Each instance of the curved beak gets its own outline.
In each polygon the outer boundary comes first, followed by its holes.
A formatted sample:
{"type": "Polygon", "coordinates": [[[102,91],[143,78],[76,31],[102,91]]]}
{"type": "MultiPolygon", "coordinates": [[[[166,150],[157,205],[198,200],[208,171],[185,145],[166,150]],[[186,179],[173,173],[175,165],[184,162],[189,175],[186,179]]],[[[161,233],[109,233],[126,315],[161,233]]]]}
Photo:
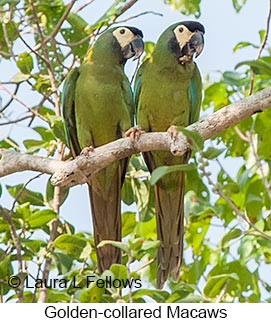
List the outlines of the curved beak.
{"type": "Polygon", "coordinates": [[[144,51],[144,43],[141,36],[139,35],[135,35],[134,39],[127,45],[122,49],[122,53],[124,58],[127,59],[134,57],[134,60],[139,58],[142,54],[144,51]]]}
{"type": "Polygon", "coordinates": [[[203,50],[204,46],[204,40],[203,33],[199,31],[196,31],[192,36],[189,41],[188,44],[188,52],[192,57],[195,53],[195,58],[196,58],[200,55],[203,50]]]}

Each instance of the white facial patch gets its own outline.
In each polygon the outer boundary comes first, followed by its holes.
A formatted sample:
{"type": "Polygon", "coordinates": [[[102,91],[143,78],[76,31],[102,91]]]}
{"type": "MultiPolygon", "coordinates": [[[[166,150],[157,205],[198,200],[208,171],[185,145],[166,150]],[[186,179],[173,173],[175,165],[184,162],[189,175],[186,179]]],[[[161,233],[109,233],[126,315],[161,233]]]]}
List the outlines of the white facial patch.
{"type": "Polygon", "coordinates": [[[182,49],[185,44],[189,42],[190,39],[193,34],[186,26],[182,25],[178,25],[174,30],[174,32],[176,39],[179,44],[180,48],[182,49]]]}
{"type": "Polygon", "coordinates": [[[128,28],[124,27],[118,27],[113,33],[114,37],[116,38],[119,43],[121,47],[122,48],[123,48],[128,45],[129,45],[130,42],[134,40],[135,36],[128,28]]]}

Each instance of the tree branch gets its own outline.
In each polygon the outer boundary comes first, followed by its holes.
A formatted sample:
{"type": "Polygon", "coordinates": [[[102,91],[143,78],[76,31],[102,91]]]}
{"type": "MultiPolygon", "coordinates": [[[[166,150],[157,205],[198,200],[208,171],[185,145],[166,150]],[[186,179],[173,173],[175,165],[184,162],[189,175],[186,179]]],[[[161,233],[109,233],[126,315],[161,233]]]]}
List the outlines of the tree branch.
{"type": "MultiPolygon", "coordinates": [[[[130,156],[135,153],[156,150],[170,151],[175,155],[183,155],[189,148],[189,144],[184,135],[180,134],[174,143],[167,132],[153,132],[151,133],[143,133],[136,142],[132,143],[129,138],[123,138],[99,147],[92,151],[82,154],[75,159],[66,162],[54,160],[42,157],[23,154],[10,150],[4,149],[0,150],[0,177],[17,172],[28,170],[37,171],[49,174],[53,174],[51,181],[53,185],[62,187],[64,186],[68,187],[85,183],[91,175],[106,167],[115,161],[130,156]]],[[[188,130],[198,132],[205,140],[217,135],[230,127],[234,126],[255,113],[261,112],[271,107],[271,87],[258,92],[257,93],[225,107],[219,110],[208,117],[197,122],[187,127],[188,130]]]]}

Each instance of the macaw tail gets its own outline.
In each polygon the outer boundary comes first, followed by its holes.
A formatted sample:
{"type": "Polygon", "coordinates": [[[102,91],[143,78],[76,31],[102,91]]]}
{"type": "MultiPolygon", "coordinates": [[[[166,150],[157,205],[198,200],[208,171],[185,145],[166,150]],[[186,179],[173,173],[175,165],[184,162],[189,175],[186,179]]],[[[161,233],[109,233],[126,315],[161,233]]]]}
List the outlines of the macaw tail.
{"type": "MultiPolygon", "coordinates": [[[[160,242],[158,249],[157,261],[158,265],[157,274],[157,288],[161,289],[170,274],[174,280],[178,280],[180,268],[182,260],[183,246],[184,222],[184,189],[185,173],[181,172],[172,172],[162,177],[155,185],[155,206],[156,216],[157,238],[160,242]]],[[[167,152],[147,152],[143,153],[144,159],[150,171],[151,172],[160,165],[165,165],[182,164],[187,162],[188,156],[174,157],[167,152]]]]}
{"type": "Polygon", "coordinates": [[[157,288],[161,289],[170,274],[175,281],[179,279],[179,273],[182,260],[183,246],[183,236],[184,232],[183,228],[184,212],[184,173],[176,174],[174,175],[179,178],[179,183],[175,190],[166,190],[158,182],[155,188],[155,196],[156,194],[155,202],[157,229],[157,236],[160,241],[160,245],[158,248],[158,257],[157,288]]]}
{"type": "Polygon", "coordinates": [[[121,241],[121,212],[120,208],[121,198],[121,192],[123,163],[121,162],[119,166],[113,165],[100,171],[93,176],[89,184],[89,192],[93,223],[94,235],[94,239],[96,250],[99,274],[101,274],[113,264],[117,263],[121,263],[121,249],[109,244],[96,248],[101,241],[106,240],[121,241]]]}

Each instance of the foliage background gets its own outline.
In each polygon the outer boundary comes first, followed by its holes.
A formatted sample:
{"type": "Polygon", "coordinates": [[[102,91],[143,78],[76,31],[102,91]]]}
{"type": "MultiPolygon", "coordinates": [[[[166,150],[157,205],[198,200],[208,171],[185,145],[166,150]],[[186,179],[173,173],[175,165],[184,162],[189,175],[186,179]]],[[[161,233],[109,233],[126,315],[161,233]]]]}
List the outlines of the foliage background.
{"type": "MultiPolygon", "coordinates": [[[[1,180],[0,195],[0,300],[6,302],[17,300],[21,302],[115,302],[120,300],[138,302],[150,301],[165,302],[270,302],[271,280],[269,275],[271,258],[270,174],[269,121],[271,112],[267,110],[248,119],[209,141],[194,154],[191,161],[197,166],[197,171],[189,171],[187,175],[185,252],[181,275],[178,283],[170,281],[162,292],[155,290],[156,263],[155,258],[157,244],[153,203],[153,193],[146,167],[139,156],[132,157],[123,191],[123,243],[119,246],[124,250],[123,265],[114,265],[105,275],[115,278],[140,278],[144,284],[142,288],[127,288],[122,291],[112,288],[107,293],[93,284],[87,288],[84,277],[92,274],[96,264],[88,207],[87,196],[81,188],[62,190],[52,187],[47,175],[30,173],[13,175],[1,180]],[[65,288],[27,288],[24,283],[14,290],[7,284],[10,275],[17,275],[22,281],[27,274],[30,281],[51,277],[64,278],[71,282],[74,276],[81,289],[76,290],[71,283],[65,288]],[[68,204],[77,189],[77,194],[72,207],[68,204]]],[[[156,5],[149,6],[141,0],[135,1],[87,1],[1,0],[0,5],[0,78],[1,103],[0,110],[0,148],[11,148],[19,151],[51,157],[61,160],[67,158],[61,112],[61,92],[63,80],[71,68],[81,62],[88,47],[100,33],[113,24],[120,22],[137,26],[144,30],[147,55],[152,47],[152,41],[170,24],[177,20],[200,18],[206,27],[206,49],[198,61],[204,78],[203,116],[270,85],[271,63],[269,45],[267,41],[270,15],[270,1],[262,1],[261,6],[246,0],[220,1],[180,0],[155,0],[156,5]],[[248,6],[265,16],[260,23],[245,15],[241,26],[238,19],[248,6]],[[243,38],[232,44],[235,28],[241,29],[243,38]],[[224,4],[234,18],[229,20],[221,16],[224,4]],[[231,53],[232,49],[236,55],[225,61],[225,52],[231,53]],[[158,16],[161,9],[167,18],[158,16]]],[[[132,77],[136,65],[130,64],[126,72],[132,77]]]]}

